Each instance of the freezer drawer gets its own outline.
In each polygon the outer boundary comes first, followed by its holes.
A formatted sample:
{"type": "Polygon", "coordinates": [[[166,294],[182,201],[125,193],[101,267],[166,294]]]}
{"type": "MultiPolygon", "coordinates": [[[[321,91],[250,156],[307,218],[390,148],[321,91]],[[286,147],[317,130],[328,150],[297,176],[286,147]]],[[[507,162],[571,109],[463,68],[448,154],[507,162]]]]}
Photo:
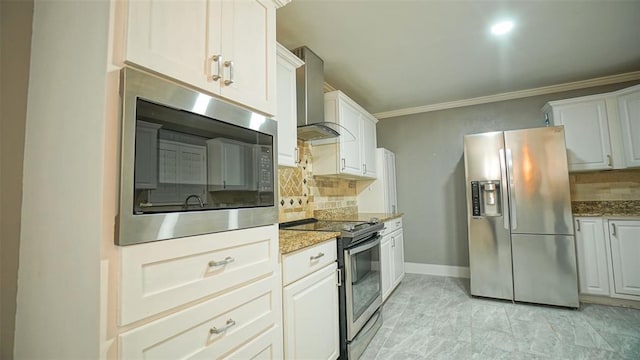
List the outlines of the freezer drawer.
{"type": "Polygon", "coordinates": [[[574,236],[560,235],[530,235],[512,234],[513,267],[514,281],[514,300],[519,301],[579,308],[574,236]]]}

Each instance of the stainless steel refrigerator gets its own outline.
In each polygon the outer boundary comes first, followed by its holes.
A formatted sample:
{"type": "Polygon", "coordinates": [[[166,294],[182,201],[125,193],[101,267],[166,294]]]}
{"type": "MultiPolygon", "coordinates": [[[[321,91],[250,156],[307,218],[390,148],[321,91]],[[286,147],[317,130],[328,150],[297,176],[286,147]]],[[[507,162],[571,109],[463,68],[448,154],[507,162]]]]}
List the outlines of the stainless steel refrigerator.
{"type": "Polygon", "coordinates": [[[468,135],[464,137],[464,145],[471,291],[471,295],[569,307],[579,307],[574,233],[573,229],[567,161],[563,127],[546,127],[540,128],[468,135]]]}

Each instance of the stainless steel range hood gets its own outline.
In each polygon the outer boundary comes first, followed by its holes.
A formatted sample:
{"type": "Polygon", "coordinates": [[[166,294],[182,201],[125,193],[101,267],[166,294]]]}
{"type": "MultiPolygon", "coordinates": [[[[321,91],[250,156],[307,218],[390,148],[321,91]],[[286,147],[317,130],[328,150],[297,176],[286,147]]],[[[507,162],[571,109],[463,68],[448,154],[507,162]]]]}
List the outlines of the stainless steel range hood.
{"type": "Polygon", "coordinates": [[[296,76],[297,100],[297,137],[304,141],[334,138],[340,135],[338,131],[339,126],[334,123],[324,121],[324,94],[323,90],[324,78],[324,64],[323,60],[307,47],[302,46],[291,51],[306,63],[297,69],[296,76]]]}

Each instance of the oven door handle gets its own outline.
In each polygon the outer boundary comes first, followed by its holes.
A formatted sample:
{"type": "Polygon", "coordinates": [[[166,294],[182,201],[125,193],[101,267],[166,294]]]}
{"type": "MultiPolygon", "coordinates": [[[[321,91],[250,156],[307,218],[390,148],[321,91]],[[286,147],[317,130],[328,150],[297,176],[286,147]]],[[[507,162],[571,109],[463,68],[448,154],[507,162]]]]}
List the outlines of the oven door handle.
{"type": "Polygon", "coordinates": [[[381,236],[379,235],[375,237],[372,240],[365,243],[358,244],[358,245],[352,248],[347,250],[347,254],[351,256],[370,249],[376,246],[380,243],[381,236]]]}

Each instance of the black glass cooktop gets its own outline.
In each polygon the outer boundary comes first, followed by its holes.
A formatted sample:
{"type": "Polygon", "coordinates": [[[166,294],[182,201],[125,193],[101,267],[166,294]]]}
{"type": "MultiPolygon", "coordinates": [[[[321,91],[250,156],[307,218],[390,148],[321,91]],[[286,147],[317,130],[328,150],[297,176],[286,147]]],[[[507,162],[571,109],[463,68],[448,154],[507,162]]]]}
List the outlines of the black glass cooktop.
{"type": "Polygon", "coordinates": [[[312,231],[341,232],[348,229],[357,227],[368,222],[358,221],[320,220],[313,218],[305,219],[279,224],[281,229],[293,230],[312,231]]]}

